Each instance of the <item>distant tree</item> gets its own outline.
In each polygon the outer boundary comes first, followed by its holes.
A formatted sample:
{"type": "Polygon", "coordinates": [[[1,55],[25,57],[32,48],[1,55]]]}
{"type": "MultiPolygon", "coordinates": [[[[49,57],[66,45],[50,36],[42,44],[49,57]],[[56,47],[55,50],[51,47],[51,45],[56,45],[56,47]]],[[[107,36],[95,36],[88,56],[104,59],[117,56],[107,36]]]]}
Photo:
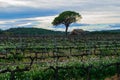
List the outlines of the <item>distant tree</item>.
{"type": "Polygon", "coordinates": [[[82,18],[80,14],[76,12],[72,11],[65,11],[63,12],[60,14],[59,13],[59,17],[58,15],[53,21],[52,24],[55,26],[62,24],[64,24],[66,28],[65,31],[67,37],[68,26],[69,28],[70,24],[78,21],[82,18]]]}
{"type": "Polygon", "coordinates": [[[0,28],[0,34],[4,33],[3,32],[0,28]]]}

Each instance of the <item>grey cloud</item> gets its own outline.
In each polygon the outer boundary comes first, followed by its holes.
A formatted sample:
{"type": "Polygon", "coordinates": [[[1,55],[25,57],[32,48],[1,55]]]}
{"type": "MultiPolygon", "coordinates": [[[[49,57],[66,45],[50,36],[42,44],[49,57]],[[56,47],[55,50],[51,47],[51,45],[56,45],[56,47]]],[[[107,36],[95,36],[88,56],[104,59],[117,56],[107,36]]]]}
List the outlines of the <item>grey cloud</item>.
{"type": "MultiPolygon", "coordinates": [[[[99,24],[101,19],[102,21],[102,23],[110,23],[114,22],[115,23],[119,23],[120,19],[120,0],[69,0],[71,1],[65,0],[0,0],[0,20],[8,19],[21,18],[30,18],[42,16],[51,16],[56,15],[62,12],[63,11],[67,10],[71,10],[75,11],[80,12],[83,17],[83,24],[79,25],[73,25],[75,26],[88,26],[90,25],[86,25],[88,23],[95,23],[97,21],[99,24]],[[86,21],[85,25],[84,24],[86,21]]],[[[24,24],[30,22],[32,25],[33,26],[37,24],[37,21],[33,20],[20,20],[22,21],[17,21],[14,23],[7,23],[3,25],[0,25],[0,26],[11,26],[9,27],[16,26],[18,24],[24,24]]]]}

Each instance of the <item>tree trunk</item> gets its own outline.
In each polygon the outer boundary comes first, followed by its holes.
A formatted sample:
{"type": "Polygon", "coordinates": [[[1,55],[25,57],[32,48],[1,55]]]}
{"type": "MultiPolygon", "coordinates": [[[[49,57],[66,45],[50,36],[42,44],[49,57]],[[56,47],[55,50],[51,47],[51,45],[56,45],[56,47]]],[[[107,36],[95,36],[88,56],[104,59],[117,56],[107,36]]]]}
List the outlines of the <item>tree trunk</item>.
{"type": "Polygon", "coordinates": [[[69,24],[64,25],[66,26],[66,30],[65,31],[67,37],[67,33],[69,25],[69,24]]]}

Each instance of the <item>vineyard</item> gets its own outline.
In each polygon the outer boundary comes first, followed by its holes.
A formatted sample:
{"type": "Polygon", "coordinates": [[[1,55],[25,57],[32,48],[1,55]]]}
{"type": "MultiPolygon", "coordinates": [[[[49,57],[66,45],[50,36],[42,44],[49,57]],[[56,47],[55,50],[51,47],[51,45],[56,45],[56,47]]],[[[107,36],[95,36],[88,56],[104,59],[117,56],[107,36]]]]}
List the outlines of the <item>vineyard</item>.
{"type": "Polygon", "coordinates": [[[119,80],[120,80],[120,34],[109,34],[111,35],[103,34],[94,34],[91,35],[87,34],[89,35],[73,36],[62,36],[58,35],[38,36],[1,36],[0,39],[0,80],[105,80],[106,78],[110,78],[115,75],[117,75],[118,79],[119,80]]]}

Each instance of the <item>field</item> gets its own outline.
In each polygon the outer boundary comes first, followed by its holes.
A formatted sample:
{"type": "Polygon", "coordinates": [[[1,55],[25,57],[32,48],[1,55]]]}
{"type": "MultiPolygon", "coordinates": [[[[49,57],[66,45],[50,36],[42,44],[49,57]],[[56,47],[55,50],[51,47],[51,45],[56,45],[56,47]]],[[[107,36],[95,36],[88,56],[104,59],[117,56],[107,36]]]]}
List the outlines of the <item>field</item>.
{"type": "Polygon", "coordinates": [[[117,79],[118,80],[120,80],[120,79],[118,79],[120,76],[120,34],[86,34],[88,35],[71,36],[73,35],[65,36],[58,35],[34,36],[1,36],[0,39],[0,80],[105,80],[106,78],[110,78],[114,76],[115,75],[117,79]]]}

